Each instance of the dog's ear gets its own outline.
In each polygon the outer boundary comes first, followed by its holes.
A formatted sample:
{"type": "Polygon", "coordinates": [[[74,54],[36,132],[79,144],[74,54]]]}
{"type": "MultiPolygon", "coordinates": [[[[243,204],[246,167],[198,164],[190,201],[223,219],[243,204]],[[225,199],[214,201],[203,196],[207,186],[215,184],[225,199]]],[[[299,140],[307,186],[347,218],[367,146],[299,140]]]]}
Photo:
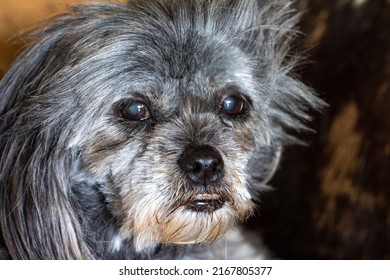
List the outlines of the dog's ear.
{"type": "MultiPolygon", "coordinates": [[[[70,180],[69,175],[74,162],[77,162],[77,154],[57,146],[56,132],[50,129],[43,131],[25,131],[21,133],[13,133],[11,138],[7,130],[0,138],[1,161],[0,172],[0,227],[4,242],[12,258],[17,259],[86,259],[91,258],[90,250],[86,244],[77,215],[71,202],[70,191],[70,180]]],[[[14,126],[8,129],[13,130],[14,126]]]]}
{"type": "Polygon", "coordinates": [[[86,244],[77,215],[71,202],[70,191],[70,180],[69,175],[74,162],[77,162],[77,155],[70,151],[56,147],[55,131],[45,130],[47,131],[25,131],[12,137],[5,134],[0,137],[1,162],[0,171],[0,227],[4,242],[12,258],[17,259],[86,259],[91,258],[90,250],[86,244]]]}
{"type": "Polygon", "coordinates": [[[91,258],[90,251],[85,242],[80,223],[72,205],[69,191],[70,183],[69,175],[74,155],[52,148],[53,140],[45,134],[22,136],[18,135],[18,139],[6,139],[6,143],[1,145],[4,149],[2,153],[1,169],[0,218],[0,224],[4,242],[12,258],[17,259],[86,259],[91,258]]]}
{"type": "Polygon", "coordinates": [[[41,120],[34,119],[34,112],[42,109],[32,101],[39,90],[40,82],[45,73],[44,69],[49,51],[54,47],[56,42],[55,37],[44,41],[39,41],[21,55],[17,61],[6,74],[0,83],[0,227],[3,241],[11,257],[15,259],[86,259],[91,258],[90,251],[85,243],[76,214],[70,202],[70,170],[77,158],[76,154],[61,146],[61,128],[48,125],[41,120]]]}
{"type": "Polygon", "coordinates": [[[6,73],[0,82],[0,131],[6,130],[16,120],[16,109],[23,98],[33,93],[41,75],[41,70],[45,62],[45,57],[50,49],[50,47],[56,42],[48,42],[44,44],[40,43],[25,50],[14,63],[6,73]]]}

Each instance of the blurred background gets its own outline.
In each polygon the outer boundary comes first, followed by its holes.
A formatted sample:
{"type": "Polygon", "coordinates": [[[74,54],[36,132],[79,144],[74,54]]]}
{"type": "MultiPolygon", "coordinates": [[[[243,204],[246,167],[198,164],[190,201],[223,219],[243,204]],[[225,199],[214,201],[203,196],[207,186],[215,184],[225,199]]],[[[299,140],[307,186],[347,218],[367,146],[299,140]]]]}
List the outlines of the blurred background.
{"type": "MultiPolygon", "coordinates": [[[[304,53],[309,62],[297,69],[298,74],[326,100],[330,106],[323,114],[316,114],[311,126],[317,132],[302,136],[310,145],[306,147],[287,147],[282,164],[271,183],[275,190],[264,194],[257,217],[248,222],[248,227],[264,238],[265,243],[276,258],[289,259],[390,259],[390,0],[297,0],[297,7],[305,12],[300,26],[304,34],[296,44],[295,49],[304,53]]],[[[86,0],[0,0],[0,78],[4,73],[26,43],[22,34],[45,18],[65,11],[68,4],[80,3],[86,0]]]]}

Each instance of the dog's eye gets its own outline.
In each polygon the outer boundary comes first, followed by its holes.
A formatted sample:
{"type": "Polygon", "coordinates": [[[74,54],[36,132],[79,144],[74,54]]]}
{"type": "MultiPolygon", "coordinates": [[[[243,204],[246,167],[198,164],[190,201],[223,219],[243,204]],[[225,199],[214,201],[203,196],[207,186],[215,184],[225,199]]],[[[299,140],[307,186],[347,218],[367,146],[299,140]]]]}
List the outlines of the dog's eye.
{"type": "Polygon", "coordinates": [[[129,103],[121,107],[122,116],[130,120],[137,121],[143,121],[151,118],[151,115],[146,104],[140,101],[134,101],[130,103],[129,103]]]}
{"type": "Polygon", "coordinates": [[[231,115],[236,115],[240,114],[244,112],[245,106],[246,101],[241,97],[232,95],[233,96],[228,96],[223,99],[222,101],[221,108],[226,114],[231,115]]]}

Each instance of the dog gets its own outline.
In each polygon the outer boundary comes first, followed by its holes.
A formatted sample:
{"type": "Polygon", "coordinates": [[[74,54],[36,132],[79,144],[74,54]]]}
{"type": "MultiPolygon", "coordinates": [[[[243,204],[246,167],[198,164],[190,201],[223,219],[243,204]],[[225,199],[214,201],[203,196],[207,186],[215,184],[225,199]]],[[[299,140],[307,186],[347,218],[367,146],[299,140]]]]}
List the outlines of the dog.
{"type": "Polygon", "coordinates": [[[284,146],[299,142],[297,132],[306,131],[311,110],[320,110],[323,104],[319,97],[291,72],[300,59],[290,54],[291,42],[297,35],[296,25],[300,17],[291,0],[266,1],[262,0],[131,0],[126,3],[99,3],[76,6],[34,35],[34,41],[19,57],[2,79],[0,85],[0,253],[2,258],[19,259],[170,259],[261,258],[265,256],[262,248],[253,246],[238,225],[252,215],[262,192],[269,188],[267,184],[277,168],[284,146]]]}

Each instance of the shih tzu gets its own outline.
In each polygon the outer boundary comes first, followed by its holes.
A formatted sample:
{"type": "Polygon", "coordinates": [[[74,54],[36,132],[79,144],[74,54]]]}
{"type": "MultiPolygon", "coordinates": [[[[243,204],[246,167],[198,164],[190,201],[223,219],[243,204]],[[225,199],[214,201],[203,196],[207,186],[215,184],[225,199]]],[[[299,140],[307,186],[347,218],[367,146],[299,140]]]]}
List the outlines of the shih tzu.
{"type": "Polygon", "coordinates": [[[130,0],[127,4],[100,3],[76,6],[36,34],[34,41],[19,57],[0,81],[0,257],[16,259],[175,259],[198,258],[254,258],[263,256],[262,249],[251,246],[235,225],[251,215],[261,192],[276,169],[283,146],[297,142],[293,132],[305,130],[311,109],[319,109],[323,103],[290,71],[300,59],[289,54],[291,40],[296,36],[295,25],[299,17],[291,0],[130,0]]]}

